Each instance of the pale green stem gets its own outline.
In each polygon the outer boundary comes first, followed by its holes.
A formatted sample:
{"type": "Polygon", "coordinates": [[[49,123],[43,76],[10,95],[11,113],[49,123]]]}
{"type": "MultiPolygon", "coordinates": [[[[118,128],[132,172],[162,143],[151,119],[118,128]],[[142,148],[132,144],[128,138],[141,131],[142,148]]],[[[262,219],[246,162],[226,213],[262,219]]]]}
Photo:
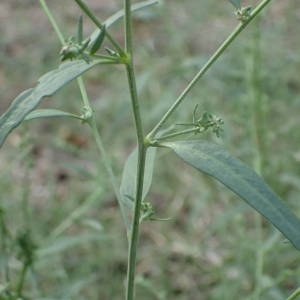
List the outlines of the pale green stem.
{"type": "Polygon", "coordinates": [[[181,103],[196,84],[199,80],[209,69],[217,60],[228,47],[239,35],[243,30],[262,10],[271,0],[263,0],[253,11],[251,15],[248,20],[239,24],[235,29],[221,45],[217,50],[210,58],[207,62],[200,70],[190,82],[184,90],[175,101],[159,122],[157,124],[147,136],[147,140],[151,140],[168,119],[171,115],[181,103]]]}
{"type": "Polygon", "coordinates": [[[117,198],[120,208],[123,220],[126,226],[126,228],[129,228],[130,224],[129,225],[126,217],[126,213],[122,204],[121,203],[122,199],[121,198],[119,189],[119,185],[116,179],[116,177],[111,166],[110,160],[105,149],[104,144],[98,130],[95,118],[93,116],[89,123],[91,127],[93,136],[94,138],[99,151],[101,154],[103,163],[110,180],[110,182],[114,191],[114,193],[117,198]]]}
{"type": "MultiPolygon", "coordinates": [[[[115,176],[109,159],[103,143],[99,132],[97,128],[95,120],[93,115],[90,123],[92,130],[93,135],[95,139],[96,144],[101,154],[103,160],[104,166],[109,176],[111,184],[113,188],[116,197],[121,208],[123,218],[126,225],[126,218],[124,217],[124,213],[122,209],[121,200],[117,181],[115,176]]],[[[41,5],[50,21],[62,45],[64,44],[64,37],[46,3],[44,0],[40,0],[41,5]]],[[[86,108],[92,110],[90,104],[90,103],[84,83],[82,77],[77,77],[77,81],[81,94],[83,103],[86,108]]]]}
{"type": "Polygon", "coordinates": [[[159,142],[174,138],[180,136],[189,134],[193,133],[197,133],[205,131],[203,130],[199,130],[199,128],[190,128],[188,129],[176,132],[166,135],[165,135],[161,137],[155,138],[155,140],[151,141],[150,145],[152,146],[156,145],[157,142],[159,142]]]}
{"type": "MultiPolygon", "coordinates": [[[[256,172],[261,175],[262,171],[262,161],[264,153],[263,150],[263,141],[264,137],[263,132],[264,119],[262,115],[262,94],[260,82],[261,59],[260,40],[260,24],[258,19],[253,29],[254,30],[250,48],[249,50],[248,69],[248,83],[251,109],[250,114],[252,118],[251,127],[251,133],[253,142],[253,146],[252,148],[254,152],[253,159],[253,167],[256,172]]],[[[262,216],[258,214],[255,214],[255,224],[257,235],[256,259],[255,278],[255,288],[253,294],[253,299],[259,300],[262,292],[262,284],[264,261],[263,235],[262,220],[262,216]]]]}
{"type": "MultiPolygon", "coordinates": [[[[122,201],[121,196],[119,190],[119,185],[116,179],[116,177],[113,171],[112,166],[100,134],[97,125],[95,118],[94,113],[88,123],[90,125],[95,142],[100,153],[101,154],[103,163],[110,180],[114,193],[118,201],[120,208],[123,220],[126,226],[126,228],[130,228],[126,217],[126,213],[121,202],[122,201]]],[[[78,79],[78,83],[82,97],[84,105],[86,108],[91,110],[90,102],[87,93],[83,80],[80,76],[78,79]]]]}
{"type": "Polygon", "coordinates": [[[286,300],[292,300],[297,299],[300,294],[300,288],[299,288],[291,294],[286,300]]]}
{"type": "Polygon", "coordinates": [[[89,109],[91,108],[90,105],[90,103],[85,86],[85,85],[81,76],[77,78],[77,82],[79,87],[82,99],[84,106],[89,109]]]}
{"type": "Polygon", "coordinates": [[[133,57],[132,32],[131,0],[124,0],[125,22],[125,47],[127,58],[126,68],[133,112],[136,130],[138,146],[138,155],[137,176],[136,191],[134,207],[133,219],[131,228],[128,255],[127,283],[126,290],[126,300],[133,300],[135,293],[135,284],[136,262],[138,244],[142,197],[144,178],[145,164],[147,147],[145,145],[144,140],[143,127],[140,112],[137,90],[135,77],[133,57]]]}
{"type": "Polygon", "coordinates": [[[46,0],[39,0],[40,3],[51,24],[59,39],[62,45],[64,45],[65,41],[64,37],[56,22],[45,1],[46,0]]]}
{"type": "Polygon", "coordinates": [[[17,285],[16,292],[17,299],[20,299],[22,295],[22,292],[25,280],[26,275],[30,265],[26,262],[24,262],[21,272],[21,274],[17,285]]]}
{"type": "Polygon", "coordinates": [[[6,227],[5,221],[4,217],[5,217],[3,208],[0,205],[0,238],[2,257],[3,255],[4,260],[3,264],[4,264],[3,278],[5,279],[5,284],[7,284],[10,282],[9,269],[9,257],[8,240],[9,236],[8,231],[6,227]]]}
{"type": "Polygon", "coordinates": [[[140,118],[138,102],[134,95],[136,94],[136,90],[133,69],[131,69],[131,66],[127,66],[128,80],[129,82],[132,100],[132,106],[134,111],[136,128],[137,132],[138,142],[138,154],[137,177],[137,182],[136,193],[135,197],[133,218],[130,235],[128,255],[127,285],[126,294],[126,300],[134,300],[134,293],[136,262],[139,233],[141,209],[142,196],[144,179],[145,164],[146,154],[146,148],[144,144],[144,141],[142,128],[142,124],[137,121],[140,118]]]}
{"type": "MultiPolygon", "coordinates": [[[[145,8],[152,5],[157,4],[158,4],[160,0],[151,0],[147,1],[144,1],[136,3],[131,6],[131,11],[133,12],[144,9],[145,8]]],[[[104,23],[106,27],[107,28],[122,18],[125,14],[124,10],[121,10],[119,11],[108,18],[104,23]]]]}
{"type": "Polygon", "coordinates": [[[120,61],[118,57],[115,57],[107,55],[94,54],[90,56],[94,57],[92,58],[102,59],[106,59],[116,61],[114,62],[119,63],[119,61],[120,61]]]}

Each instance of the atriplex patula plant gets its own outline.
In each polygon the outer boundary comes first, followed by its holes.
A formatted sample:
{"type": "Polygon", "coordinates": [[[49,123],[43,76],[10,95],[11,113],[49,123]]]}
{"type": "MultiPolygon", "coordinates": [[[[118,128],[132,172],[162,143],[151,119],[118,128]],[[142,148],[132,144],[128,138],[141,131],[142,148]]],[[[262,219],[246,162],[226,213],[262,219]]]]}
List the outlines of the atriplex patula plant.
{"type": "MultiPolygon", "coordinates": [[[[218,180],[238,195],[273,224],[296,248],[300,250],[300,222],[282,201],[255,172],[238,160],[233,157],[220,146],[199,138],[200,134],[205,131],[212,130],[218,137],[222,129],[223,120],[205,111],[199,115],[197,107],[194,109],[192,122],[188,123],[178,123],[170,128],[163,128],[176,109],[186,100],[189,93],[195,85],[224,52],[228,47],[262,10],[272,0],[264,0],[254,8],[250,7],[241,7],[241,0],[230,0],[236,10],[236,14],[239,24],[200,70],[149,133],[145,133],[143,121],[140,111],[136,82],[133,45],[132,14],[135,10],[142,9],[159,2],[155,0],[145,1],[132,5],[130,0],[124,0],[124,10],[117,13],[102,23],[82,0],[73,0],[93,22],[98,29],[88,38],[83,38],[83,18],[79,17],[76,37],[64,38],[44,0],[40,0],[40,4],[47,15],[62,44],[60,55],[62,63],[59,68],[52,71],[41,77],[36,87],[25,91],[16,98],[8,109],[0,118],[0,145],[2,145],[10,132],[24,121],[46,117],[68,117],[77,119],[89,126],[102,157],[121,210],[128,238],[128,262],[126,292],[126,300],[134,300],[134,289],[139,232],[140,224],[147,220],[159,220],[155,215],[151,203],[144,200],[151,184],[154,161],[157,148],[163,147],[171,149],[186,163],[218,180]],[[96,124],[97,112],[91,106],[81,75],[94,67],[102,64],[123,65],[126,71],[137,140],[137,148],[129,157],[125,165],[120,188],[117,183],[116,177],[110,164],[96,124]],[[73,79],[77,79],[83,101],[82,114],[76,115],[63,111],[52,109],[35,110],[43,98],[54,94],[73,79]],[[109,28],[124,16],[124,23],[125,45],[121,45],[109,32],[109,28]],[[110,44],[110,48],[102,48],[105,39],[110,44]]],[[[31,266],[32,260],[24,263],[24,279],[27,267],[31,266]]],[[[18,288],[18,296],[22,295],[22,291],[23,279],[18,288]]]]}

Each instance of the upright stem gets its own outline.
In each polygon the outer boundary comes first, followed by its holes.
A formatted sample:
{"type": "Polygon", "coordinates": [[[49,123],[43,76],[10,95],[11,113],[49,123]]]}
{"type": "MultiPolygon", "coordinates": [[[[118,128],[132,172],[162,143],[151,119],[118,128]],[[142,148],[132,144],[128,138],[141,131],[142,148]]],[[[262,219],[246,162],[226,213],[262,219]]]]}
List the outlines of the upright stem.
{"type": "MultiPolygon", "coordinates": [[[[144,144],[144,140],[142,130],[141,123],[136,122],[137,135],[138,139],[138,154],[137,177],[137,183],[135,199],[133,219],[131,228],[132,228],[130,235],[128,258],[127,281],[126,300],[134,300],[134,287],[136,264],[136,260],[138,243],[141,208],[142,196],[143,188],[145,166],[146,152],[146,147],[144,144]]],[[[133,69],[128,65],[127,70],[129,84],[133,87],[133,81],[131,81],[133,74],[133,69]]],[[[136,121],[137,121],[139,113],[137,114],[138,110],[137,101],[136,103],[133,97],[132,98],[132,102],[133,110],[137,113],[134,113],[136,121]]],[[[131,91],[131,97],[133,95],[131,91]]]]}
{"type": "Polygon", "coordinates": [[[22,296],[22,292],[25,280],[25,277],[27,272],[29,268],[29,265],[26,261],[23,265],[23,266],[20,277],[16,290],[17,298],[18,299],[22,296]]]}
{"type": "MultiPolygon", "coordinates": [[[[95,117],[93,112],[91,118],[88,122],[92,131],[93,136],[97,147],[102,156],[102,160],[105,168],[108,175],[115,195],[118,201],[122,216],[123,220],[125,224],[126,228],[130,228],[125,213],[123,206],[121,203],[121,198],[119,190],[119,186],[115,175],[109,158],[97,126],[95,117]]],[[[82,77],[78,77],[77,79],[81,94],[84,106],[89,110],[93,111],[92,110],[90,103],[84,83],[82,77]]]]}
{"type": "Polygon", "coordinates": [[[180,136],[189,134],[203,132],[198,129],[200,128],[190,128],[188,129],[176,132],[170,134],[164,135],[155,139],[154,141],[151,141],[150,145],[153,146],[160,142],[170,139],[180,136]]]}
{"type": "Polygon", "coordinates": [[[221,45],[217,50],[210,58],[207,62],[194,77],[165,114],[162,118],[148,135],[148,139],[151,140],[155,135],[158,131],[164,124],[170,116],[181,103],[185,98],[198,81],[207,71],[215,62],[228,47],[238,36],[243,30],[259,13],[271,0],[263,0],[253,11],[251,15],[248,20],[239,24],[235,29],[221,45]]]}
{"type": "Polygon", "coordinates": [[[126,70],[127,74],[132,106],[136,130],[138,146],[138,148],[137,182],[132,226],[132,230],[130,236],[128,258],[127,282],[126,295],[126,300],[134,300],[136,262],[138,242],[142,197],[144,177],[146,153],[147,148],[145,145],[144,140],[143,127],[141,118],[138,98],[135,77],[133,56],[132,35],[131,0],[124,0],[125,20],[125,49],[127,56],[126,70]]]}
{"type": "MultiPolygon", "coordinates": [[[[253,29],[254,30],[250,48],[249,69],[249,83],[250,99],[252,122],[251,131],[252,129],[253,148],[254,152],[253,159],[253,166],[256,172],[261,175],[262,171],[262,165],[264,153],[264,147],[263,143],[264,137],[264,118],[263,114],[262,91],[260,83],[261,71],[260,73],[262,59],[260,45],[261,38],[260,33],[260,19],[258,19],[253,29]]],[[[256,236],[258,244],[256,248],[256,257],[255,280],[255,288],[253,294],[253,299],[259,300],[262,290],[262,282],[264,263],[264,258],[263,239],[262,216],[258,214],[255,214],[256,236]]]]}
{"type": "Polygon", "coordinates": [[[5,284],[7,284],[10,282],[9,269],[9,253],[8,240],[9,236],[8,231],[6,227],[4,216],[4,210],[0,205],[0,247],[2,254],[4,258],[4,266],[3,277],[5,280],[6,281],[5,284]]]}
{"type": "Polygon", "coordinates": [[[95,118],[93,116],[90,122],[91,130],[92,128],[92,133],[98,149],[101,154],[103,163],[110,180],[114,193],[117,198],[121,212],[124,223],[127,229],[128,228],[130,224],[129,224],[126,217],[126,213],[122,204],[121,203],[122,199],[121,198],[119,189],[119,185],[116,179],[116,177],[112,168],[110,160],[108,156],[103,142],[100,134],[98,130],[95,118]]]}

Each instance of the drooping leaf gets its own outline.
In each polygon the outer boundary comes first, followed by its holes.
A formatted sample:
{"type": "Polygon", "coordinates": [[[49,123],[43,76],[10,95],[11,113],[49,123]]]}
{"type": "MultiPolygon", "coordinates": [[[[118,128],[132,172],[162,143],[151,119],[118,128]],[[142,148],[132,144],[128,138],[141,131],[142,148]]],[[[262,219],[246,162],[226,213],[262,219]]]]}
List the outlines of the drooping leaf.
{"type": "Polygon", "coordinates": [[[47,73],[40,78],[36,87],[22,92],[12,103],[6,112],[0,116],[0,147],[1,147],[9,133],[21,123],[27,115],[37,107],[43,98],[52,95],[71,81],[90,69],[99,64],[111,63],[107,60],[96,60],[90,63],[86,63],[84,60],[78,60],[74,61],[69,61],[62,64],[59,68],[47,73]]]}
{"type": "Polygon", "coordinates": [[[264,181],[264,180],[251,169],[239,160],[233,157],[220,146],[215,144],[197,140],[191,141],[178,141],[161,143],[161,145],[172,149],[180,157],[188,164],[201,171],[213,177],[222,183],[238,195],[256,210],[264,216],[280,231],[285,235],[298,250],[300,250],[300,221],[290,210],[286,205],[271,189],[264,181]]]}
{"type": "Polygon", "coordinates": [[[38,109],[29,113],[25,118],[26,122],[27,121],[39,118],[58,117],[69,117],[78,119],[82,120],[82,118],[80,116],[67,112],[55,109],[38,109]]]}
{"type": "Polygon", "coordinates": [[[233,4],[236,9],[240,9],[241,7],[241,0],[229,0],[229,2],[231,2],[233,4]]]}
{"type": "MultiPolygon", "coordinates": [[[[121,205],[122,205],[127,218],[127,225],[131,224],[130,220],[133,208],[134,201],[136,194],[136,185],[137,179],[136,175],[137,171],[138,152],[136,147],[135,149],[128,157],[123,170],[122,179],[120,187],[121,205]]],[[[151,147],[147,152],[145,170],[144,176],[143,195],[143,200],[149,191],[152,182],[152,178],[155,159],[156,149],[151,147]]],[[[130,230],[130,226],[127,226],[127,229],[130,230]]]]}

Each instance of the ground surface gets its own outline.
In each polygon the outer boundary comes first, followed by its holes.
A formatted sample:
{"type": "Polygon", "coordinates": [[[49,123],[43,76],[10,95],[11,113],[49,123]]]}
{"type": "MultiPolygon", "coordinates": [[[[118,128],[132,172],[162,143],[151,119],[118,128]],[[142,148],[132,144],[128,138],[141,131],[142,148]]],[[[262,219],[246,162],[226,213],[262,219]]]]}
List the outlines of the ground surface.
{"type": "MultiPolygon", "coordinates": [[[[0,204],[13,240],[25,228],[29,228],[38,248],[34,270],[29,272],[25,285],[25,295],[30,299],[99,299],[103,300],[122,299],[127,254],[125,233],[119,211],[101,160],[86,126],[71,120],[59,120],[32,121],[24,124],[11,135],[0,152],[0,204]]],[[[239,199],[221,185],[185,166],[167,151],[159,151],[149,199],[160,217],[171,217],[172,221],[145,223],[142,228],[138,262],[137,299],[212,300],[247,299],[282,300],[300,285],[299,253],[270,225],[239,199]],[[259,275],[261,256],[263,263],[263,274],[259,275]]],[[[300,217],[300,152],[299,147],[300,71],[300,3],[296,0],[284,1],[274,0],[258,22],[252,24],[238,39],[189,96],[186,104],[171,122],[191,122],[194,105],[199,104],[200,111],[207,110],[225,119],[224,134],[220,142],[234,154],[248,164],[257,167],[261,162],[261,173],[269,184],[300,217]]],[[[136,14],[134,24],[138,86],[147,131],[151,128],[204,62],[236,25],[232,6],[225,1],[166,1],[163,6],[136,14]]],[[[5,111],[11,101],[23,90],[31,87],[42,74],[58,65],[60,45],[37,1],[19,1],[5,0],[0,2],[0,112],[5,111]]],[[[125,76],[121,68],[104,67],[92,72],[85,77],[90,95],[97,114],[98,124],[119,179],[126,158],[135,146],[135,140],[125,76]]],[[[48,1],[66,36],[74,34],[79,11],[72,1],[48,1]]],[[[81,104],[77,86],[73,84],[43,103],[42,107],[56,108],[80,113],[81,104]]],[[[2,271],[9,260],[11,287],[18,282],[21,267],[16,244],[8,257],[2,254],[0,262],[2,271]]],[[[122,6],[121,1],[94,1],[86,1],[103,20],[122,6]]],[[[120,22],[112,31],[121,43],[123,34],[120,22]]],[[[95,28],[85,19],[86,35],[95,28]]],[[[1,270],[0,287],[5,281],[1,270]]],[[[215,140],[211,134],[200,137],[215,140]]]]}

